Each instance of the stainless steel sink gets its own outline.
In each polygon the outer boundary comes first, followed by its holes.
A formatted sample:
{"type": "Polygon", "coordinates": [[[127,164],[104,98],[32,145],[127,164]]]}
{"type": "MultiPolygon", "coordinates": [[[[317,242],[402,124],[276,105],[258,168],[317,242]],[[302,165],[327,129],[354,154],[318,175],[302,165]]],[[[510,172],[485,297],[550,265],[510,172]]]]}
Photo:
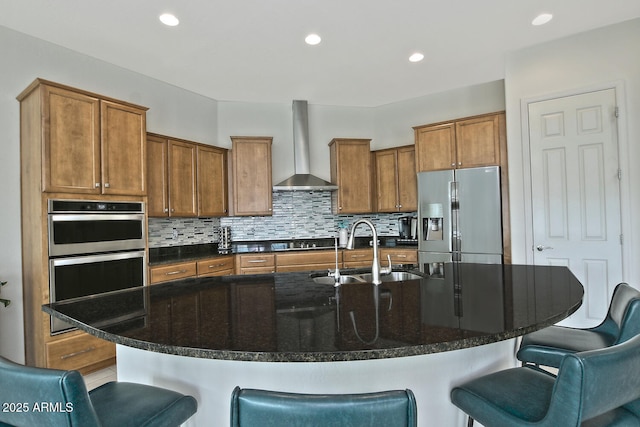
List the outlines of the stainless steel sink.
{"type": "MultiPolygon", "coordinates": [[[[381,282],[392,282],[413,280],[417,280],[422,279],[422,276],[408,272],[400,271],[396,271],[386,275],[381,275],[381,282]]],[[[371,282],[372,278],[372,274],[362,274],[358,275],[363,280],[367,282],[371,282]]]]}
{"type": "MultiPolygon", "coordinates": [[[[366,283],[368,280],[361,278],[361,275],[344,275],[339,277],[339,284],[352,283],[366,283]]],[[[322,276],[318,277],[313,277],[314,282],[321,284],[326,284],[335,285],[335,278],[332,276],[322,276]]],[[[371,280],[369,277],[369,281],[371,280]]]]}
{"type": "MultiPolygon", "coordinates": [[[[422,278],[422,276],[408,272],[400,271],[396,271],[389,274],[381,276],[382,282],[392,282],[412,280],[417,280],[422,278]]],[[[365,273],[361,274],[340,276],[339,281],[340,284],[351,283],[371,283],[372,279],[372,273],[365,273]]],[[[321,276],[313,278],[314,282],[322,284],[328,284],[335,285],[335,280],[333,276],[321,276]]]]}

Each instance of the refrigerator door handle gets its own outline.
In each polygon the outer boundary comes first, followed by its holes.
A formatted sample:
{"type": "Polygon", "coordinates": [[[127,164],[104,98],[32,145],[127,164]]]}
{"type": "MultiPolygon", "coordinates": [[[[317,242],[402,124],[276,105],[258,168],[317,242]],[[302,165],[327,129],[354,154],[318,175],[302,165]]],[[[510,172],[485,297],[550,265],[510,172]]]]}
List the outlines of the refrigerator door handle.
{"type": "Polygon", "coordinates": [[[461,249],[460,233],[458,227],[459,203],[459,198],[458,183],[454,181],[450,183],[450,199],[451,221],[451,248],[452,252],[459,252],[461,249]]]}

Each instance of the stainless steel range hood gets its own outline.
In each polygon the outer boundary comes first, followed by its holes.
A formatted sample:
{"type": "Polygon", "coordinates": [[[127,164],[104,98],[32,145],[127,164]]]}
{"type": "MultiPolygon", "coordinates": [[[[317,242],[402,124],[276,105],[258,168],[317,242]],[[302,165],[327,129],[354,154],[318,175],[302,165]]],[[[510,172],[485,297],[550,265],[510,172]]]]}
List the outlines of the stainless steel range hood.
{"type": "Polygon", "coordinates": [[[307,101],[301,100],[294,100],[292,108],[293,112],[294,173],[294,175],[273,186],[273,191],[330,191],[337,190],[337,186],[320,178],[310,174],[309,134],[308,127],[308,122],[307,101]]]}

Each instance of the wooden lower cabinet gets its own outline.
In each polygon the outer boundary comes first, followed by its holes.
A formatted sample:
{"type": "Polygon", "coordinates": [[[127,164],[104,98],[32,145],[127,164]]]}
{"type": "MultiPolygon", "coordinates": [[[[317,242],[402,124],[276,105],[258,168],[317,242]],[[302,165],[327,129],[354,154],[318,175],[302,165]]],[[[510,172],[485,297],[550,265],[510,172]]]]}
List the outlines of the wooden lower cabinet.
{"type": "Polygon", "coordinates": [[[154,284],[162,282],[181,279],[196,276],[197,272],[197,266],[195,260],[190,262],[186,262],[166,265],[154,266],[150,268],[150,284],[154,284]]]}
{"type": "Polygon", "coordinates": [[[416,249],[383,248],[379,250],[380,257],[380,261],[382,265],[387,265],[387,255],[390,255],[391,259],[392,265],[418,264],[418,255],[416,249]]]}
{"type": "Polygon", "coordinates": [[[72,333],[72,336],[45,343],[46,363],[48,368],[66,370],[80,370],[80,372],[85,373],[115,364],[115,344],[95,337],[85,333],[72,333]]]}
{"type": "Polygon", "coordinates": [[[150,274],[149,284],[153,284],[192,277],[219,276],[235,274],[235,257],[231,255],[227,256],[215,257],[178,263],[167,264],[152,266],[149,268],[150,274]]]}
{"type": "Polygon", "coordinates": [[[237,268],[237,273],[242,275],[249,274],[263,274],[274,273],[276,268],[275,263],[275,254],[239,254],[236,264],[237,268]]]}
{"type": "Polygon", "coordinates": [[[343,250],[343,268],[371,267],[373,260],[373,248],[369,248],[365,249],[343,250]]]}
{"type": "MultiPolygon", "coordinates": [[[[276,256],[276,272],[282,272],[306,271],[317,270],[335,269],[336,264],[336,255],[334,250],[315,250],[311,252],[309,251],[278,253],[276,256]]],[[[338,251],[338,266],[342,267],[342,251],[338,251]]]]}
{"type": "Polygon", "coordinates": [[[235,256],[227,256],[225,257],[219,257],[198,261],[196,267],[198,277],[205,276],[214,276],[233,275],[235,272],[235,256]]]}

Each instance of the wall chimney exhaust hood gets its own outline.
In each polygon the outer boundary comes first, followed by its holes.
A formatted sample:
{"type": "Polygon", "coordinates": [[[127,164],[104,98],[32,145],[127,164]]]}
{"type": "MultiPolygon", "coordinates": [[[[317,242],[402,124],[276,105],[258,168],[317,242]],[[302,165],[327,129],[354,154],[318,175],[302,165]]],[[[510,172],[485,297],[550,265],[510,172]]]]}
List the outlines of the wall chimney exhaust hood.
{"type": "Polygon", "coordinates": [[[320,178],[310,174],[310,164],[309,141],[307,101],[301,100],[294,100],[292,108],[293,114],[294,173],[294,175],[273,186],[273,191],[330,191],[337,190],[337,186],[320,178]]]}

